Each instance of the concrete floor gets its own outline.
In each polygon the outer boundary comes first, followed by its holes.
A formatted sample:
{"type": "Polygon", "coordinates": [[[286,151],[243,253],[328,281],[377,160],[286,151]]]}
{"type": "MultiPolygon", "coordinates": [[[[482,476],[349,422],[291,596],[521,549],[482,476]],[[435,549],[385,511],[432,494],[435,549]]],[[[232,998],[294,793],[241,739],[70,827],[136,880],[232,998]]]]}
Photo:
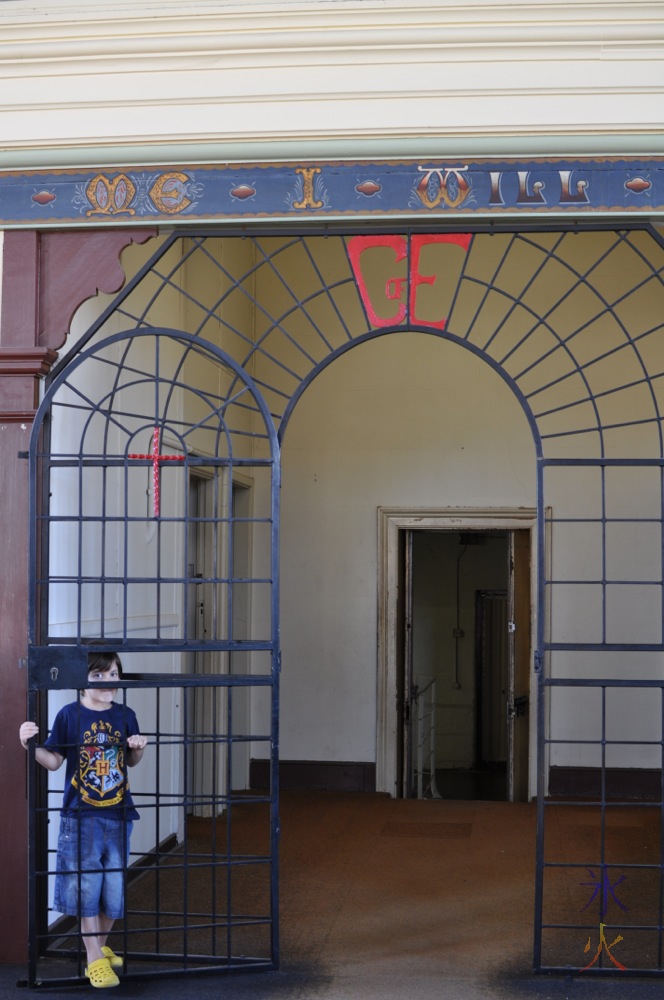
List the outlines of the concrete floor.
{"type": "MultiPolygon", "coordinates": [[[[395,801],[383,796],[289,793],[282,799],[281,889],[281,966],[278,972],[125,980],[111,994],[118,998],[178,998],[253,1000],[440,1000],[563,1000],[602,1000],[608,998],[643,1000],[664,996],[664,981],[623,976],[600,980],[575,971],[568,975],[545,976],[532,974],[533,907],[535,848],[535,810],[532,804],[441,800],[395,801]]],[[[26,970],[18,966],[0,967],[0,997],[26,997],[33,992],[15,986],[26,970]]],[[[91,986],[61,988],[41,987],[34,995],[65,996],[90,994],[91,986]]],[[[587,962],[580,937],[578,968],[587,962]]]]}

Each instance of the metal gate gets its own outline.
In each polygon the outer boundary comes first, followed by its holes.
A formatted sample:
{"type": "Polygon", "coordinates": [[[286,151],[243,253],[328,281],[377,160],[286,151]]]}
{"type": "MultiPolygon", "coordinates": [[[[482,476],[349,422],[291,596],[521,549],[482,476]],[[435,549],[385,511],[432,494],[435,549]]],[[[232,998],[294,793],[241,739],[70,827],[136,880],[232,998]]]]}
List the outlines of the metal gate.
{"type": "MultiPolygon", "coordinates": [[[[277,903],[278,779],[278,447],[270,416],[254,383],[220,348],[176,330],[150,330],[116,334],[76,356],[53,381],[38,413],[31,444],[32,564],[29,665],[29,712],[46,732],[57,709],[87,688],[88,652],[118,651],[125,669],[116,700],[135,710],[149,746],[129,781],[141,820],[135,823],[125,874],[126,918],[114,927],[114,951],[123,953],[126,975],[274,967],[278,960],[277,903]],[[270,787],[250,791],[249,754],[269,761],[270,787]],[[205,502],[192,510],[192,479],[205,483],[205,502]],[[243,508],[233,501],[238,477],[252,498],[243,508]],[[239,550],[250,543],[253,570],[239,550]]],[[[62,771],[39,775],[33,759],[30,769],[30,984],[56,986],[81,979],[86,953],[76,920],[53,909],[57,822],[63,795],[62,771]]],[[[86,780],[79,776],[80,804],[86,780]]]]}
{"type": "MultiPolygon", "coordinates": [[[[537,740],[538,829],[534,961],[536,969],[624,974],[625,969],[662,974],[662,901],[664,897],[662,759],[664,744],[661,659],[664,597],[662,380],[663,376],[664,252],[660,234],[650,226],[618,230],[578,219],[512,232],[479,222],[458,232],[442,225],[371,233],[332,226],[295,234],[272,229],[169,234],[58,366],[33,443],[35,581],[33,646],[84,648],[88,636],[131,653],[131,678],[123,687],[132,703],[138,690],[188,692],[202,687],[222,691],[204,727],[211,740],[223,718],[223,752],[230,755],[244,736],[233,729],[233,701],[243,692],[268,694],[270,723],[247,737],[269,746],[273,764],[270,796],[236,796],[224,784],[214,805],[231,831],[242,808],[269,808],[271,853],[276,837],[277,614],[276,573],[277,444],[303,391],[329,363],[364,340],[394,334],[433,334],[483,359],[514,393],[532,433],[537,469],[538,544],[534,580],[536,706],[530,705],[531,733],[537,740]],[[201,586],[181,552],[176,573],[161,540],[182,533],[187,516],[184,475],[198,463],[219,486],[219,505],[207,521],[227,536],[216,569],[202,580],[219,598],[216,624],[206,640],[194,639],[178,621],[189,589],[201,586]],[[271,484],[252,488],[262,503],[249,521],[270,551],[249,581],[237,580],[224,564],[232,550],[229,481],[237,469],[271,484]],[[271,608],[270,626],[240,641],[232,636],[232,593],[246,584],[267,592],[251,600],[254,608],[271,608]],[[72,380],[82,358],[99,369],[98,394],[72,380]],[[75,620],[60,634],[47,624],[60,595],[75,620]],[[185,667],[185,657],[198,651],[218,657],[213,669],[185,667]],[[176,315],[185,335],[158,329],[161,316],[176,315]],[[154,344],[151,367],[133,355],[140,344],[154,344]],[[207,364],[193,364],[201,354],[225,372],[222,387],[207,364]],[[143,475],[142,499],[130,484],[143,475]],[[119,323],[131,333],[108,338],[119,323]],[[215,442],[199,449],[198,432],[215,442]],[[144,550],[150,565],[132,562],[144,550]],[[52,411],[58,397],[61,430],[52,411]],[[167,486],[183,478],[176,495],[167,486]],[[191,407],[177,409],[188,393],[191,407]]],[[[150,723],[161,773],[184,775],[182,759],[200,739],[161,722],[165,709],[157,700],[150,723]]],[[[172,834],[189,870],[194,858],[171,822],[136,859],[154,881],[163,864],[161,842],[172,834]]],[[[232,940],[248,928],[274,926],[274,881],[269,914],[225,908],[222,922],[232,940]]],[[[246,858],[232,843],[221,864],[230,872],[267,867],[268,849],[246,858]]],[[[148,947],[126,940],[139,961],[165,961],[157,927],[148,947]]],[[[34,955],[53,950],[62,935],[40,925],[33,929],[34,955]]],[[[32,691],[49,686],[50,659],[35,650],[32,691]]],[[[161,788],[148,805],[184,809],[182,791],[161,788]]],[[[191,918],[179,915],[184,941],[175,965],[190,969],[191,918]]],[[[48,866],[36,855],[34,899],[48,888],[48,866]]],[[[207,949],[221,965],[241,962],[226,945],[207,949]]],[[[200,920],[215,924],[216,902],[200,920]]]]}

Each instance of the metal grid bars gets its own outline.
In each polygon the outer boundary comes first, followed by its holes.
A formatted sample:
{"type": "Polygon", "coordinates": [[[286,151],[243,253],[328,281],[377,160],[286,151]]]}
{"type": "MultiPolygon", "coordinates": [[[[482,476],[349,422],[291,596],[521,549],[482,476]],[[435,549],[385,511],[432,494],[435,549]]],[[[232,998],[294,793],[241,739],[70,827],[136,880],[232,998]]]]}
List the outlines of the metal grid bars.
{"type": "Polygon", "coordinates": [[[539,812],[535,954],[537,967],[547,971],[583,971],[584,975],[662,974],[662,889],[664,885],[662,766],[663,743],[661,670],[664,573],[662,542],[663,481],[661,460],[635,459],[555,460],[541,461],[540,609],[542,662],[539,725],[539,812]]]}
{"type": "MultiPolygon", "coordinates": [[[[239,685],[256,676],[256,657],[269,656],[271,743],[276,746],[278,649],[277,550],[279,442],[302,393],[326,366],[360,342],[389,334],[438,336],[484,360],[512,391],[532,432],[537,460],[536,662],[541,683],[537,722],[540,815],[536,928],[547,925],[546,955],[536,940],[535,965],[577,968],[576,953],[550,949],[552,926],[565,922],[549,903],[553,874],[544,851],[553,812],[544,803],[552,780],[560,781],[556,802],[568,797],[580,772],[590,783],[600,845],[578,861],[616,889],[611,868],[622,860],[604,850],[615,814],[610,769],[647,775],[656,748],[643,744],[639,706],[649,684],[661,681],[663,586],[662,534],[664,248],[658,232],[648,227],[618,231],[575,222],[534,231],[496,231],[480,224],[463,232],[401,228],[390,233],[328,228],[319,232],[209,230],[167,236],[153,243],[154,251],[54,369],[33,440],[33,645],[78,647],[88,635],[146,657],[157,688],[165,677],[233,676],[235,657],[239,685]],[[586,739],[587,725],[613,710],[612,687],[587,712],[581,709],[591,690],[629,681],[620,714],[625,729],[586,739]],[[237,491],[248,488],[253,496],[250,514],[237,491]],[[243,544],[251,549],[240,573],[237,551],[243,544]]],[[[212,733],[206,700],[189,711],[202,732],[212,733]]],[[[663,971],[650,943],[635,967],[663,971]]],[[[573,904],[566,917],[569,935],[580,932],[573,904]]],[[[568,862],[560,851],[553,859],[562,871],[568,862]]],[[[605,971],[598,959],[586,974],[605,971]]],[[[486,505],[496,503],[487,484],[486,505]]]]}
{"type": "Polygon", "coordinates": [[[544,752],[549,764],[549,794],[540,797],[538,896],[535,951],[536,967],[542,971],[602,975],[660,975],[664,972],[663,943],[664,864],[662,858],[664,799],[662,794],[664,682],[653,681],[552,679],[545,680],[545,710],[551,719],[544,752]],[[627,721],[637,708],[639,715],[638,732],[627,721]],[[570,717],[570,701],[576,721],[570,717]]]}
{"type": "Polygon", "coordinates": [[[32,622],[39,620],[47,642],[80,642],[82,638],[111,636],[124,647],[160,642],[192,650],[218,643],[221,652],[258,636],[234,635],[234,602],[248,601],[248,589],[265,610],[261,623],[259,648],[268,648],[274,636],[272,601],[276,549],[273,510],[278,496],[274,465],[274,431],[262,402],[218,351],[186,335],[163,332],[121,334],[80,355],[48,392],[32,437],[33,479],[42,492],[33,491],[34,552],[40,568],[34,583],[32,622]],[[236,540],[242,520],[250,534],[263,574],[241,578],[234,573],[236,540]],[[252,480],[254,502],[250,517],[239,518],[233,510],[233,489],[239,475],[252,480]],[[203,635],[195,633],[191,618],[179,613],[195,601],[201,586],[208,591],[208,612],[203,635]],[[203,501],[192,511],[192,479],[205,486],[203,501]],[[51,500],[38,510],[37,495],[51,500]]]}
{"type": "MultiPolygon", "coordinates": [[[[271,789],[254,793],[234,788],[233,779],[248,743],[269,753],[271,739],[269,728],[262,733],[242,731],[234,702],[258,690],[261,682],[247,677],[243,689],[226,677],[173,679],[170,686],[155,687],[151,678],[130,677],[121,683],[116,702],[135,707],[148,744],[142,762],[129,772],[130,790],[140,817],[134,824],[125,872],[125,917],[115,923],[109,945],[125,958],[122,978],[273,967],[277,948],[276,885],[273,863],[276,847],[271,789]],[[200,697],[211,706],[209,731],[184,729],[181,720],[192,717],[193,701],[200,697]]],[[[84,943],[76,919],[59,914],[54,908],[53,886],[56,869],[58,819],[64,791],[61,773],[42,796],[33,791],[31,805],[36,821],[32,894],[43,903],[34,916],[30,983],[44,987],[75,985],[83,977],[86,964],[84,943]]],[[[79,880],[84,876],[80,867],[75,871],[79,880]]]]}
{"type": "MultiPolygon", "coordinates": [[[[150,745],[131,785],[141,818],[135,825],[127,878],[127,915],[122,927],[122,946],[134,975],[138,963],[171,975],[201,968],[272,967],[277,963],[278,721],[278,448],[271,418],[251,379],[220,349],[180,332],[152,329],[118,334],[79,353],[51,384],[37,416],[31,442],[31,585],[28,717],[39,719],[42,739],[59,709],[87,685],[87,651],[119,652],[128,679],[117,684],[137,714],[150,745]],[[270,762],[271,784],[264,794],[249,795],[251,755],[270,762]]],[[[82,937],[48,905],[56,866],[53,817],[62,802],[63,779],[54,771],[48,784],[33,759],[30,767],[31,925],[30,985],[82,975],[82,937]],[[62,969],[65,955],[77,964],[62,969]]]]}
{"type": "Polygon", "coordinates": [[[541,649],[549,653],[550,677],[574,676],[581,666],[587,677],[607,677],[619,670],[632,677],[640,672],[637,661],[628,655],[632,651],[663,651],[664,573],[662,518],[664,511],[664,463],[660,460],[625,458],[621,459],[541,461],[541,492],[544,503],[541,525],[541,618],[547,630],[542,636],[541,649]],[[626,653],[622,659],[606,657],[606,653],[626,653]]]}
{"type": "Polygon", "coordinates": [[[150,328],[178,304],[179,328],[222,347],[255,379],[282,434],[290,412],[311,379],[336,356],[366,338],[399,329],[441,334],[482,356],[508,382],[521,401],[543,453],[549,457],[622,457],[632,452],[662,455],[658,354],[664,308],[664,251],[655,230],[579,231],[570,232],[424,233],[413,231],[371,235],[198,235],[169,237],[101,315],[61,365],[118,321],[136,329],[150,328]]]}

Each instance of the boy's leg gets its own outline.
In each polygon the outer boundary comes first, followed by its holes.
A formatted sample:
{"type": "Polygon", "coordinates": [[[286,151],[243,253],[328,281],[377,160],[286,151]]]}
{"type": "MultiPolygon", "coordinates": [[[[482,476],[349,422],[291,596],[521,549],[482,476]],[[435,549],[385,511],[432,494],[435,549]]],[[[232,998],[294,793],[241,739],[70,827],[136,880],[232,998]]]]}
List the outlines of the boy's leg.
{"type": "Polygon", "coordinates": [[[98,914],[96,917],[81,917],[81,931],[86,950],[88,966],[95,960],[105,957],[101,948],[105,945],[107,936],[114,922],[108,918],[103,914],[98,914]]]}
{"type": "Polygon", "coordinates": [[[108,935],[110,932],[114,923],[114,919],[107,917],[104,913],[100,913],[97,919],[98,921],[98,938],[101,949],[106,945],[108,935]]]}
{"type": "Polygon", "coordinates": [[[115,921],[124,917],[124,884],[129,852],[129,842],[133,825],[132,821],[108,817],[100,821],[104,823],[104,850],[102,854],[103,878],[96,928],[96,940],[103,957],[108,959],[113,970],[123,969],[124,964],[123,956],[114,953],[106,942],[115,921]]]}
{"type": "Polygon", "coordinates": [[[87,964],[106,958],[103,949],[115,918],[108,918],[103,910],[104,883],[106,878],[105,867],[108,852],[107,843],[107,823],[104,817],[92,816],[83,818],[86,832],[85,843],[83,847],[81,865],[82,870],[80,887],[82,908],[87,908],[88,915],[80,917],[80,926],[87,957],[87,964]],[[93,915],[89,915],[93,906],[96,911],[93,915]]]}
{"type": "Polygon", "coordinates": [[[102,859],[104,867],[104,875],[99,908],[99,938],[101,947],[106,946],[106,940],[115,920],[123,918],[125,910],[124,889],[125,876],[129,851],[129,842],[133,825],[132,821],[114,820],[108,819],[107,824],[106,848],[102,859]]]}
{"type": "MultiPolygon", "coordinates": [[[[61,817],[56,874],[54,909],[71,916],[79,915],[81,910],[89,912],[99,910],[103,876],[94,834],[94,822],[92,817],[75,815],[61,817]]],[[[88,964],[103,956],[98,943],[98,916],[79,916],[83,943],[86,951],[88,964]]]]}

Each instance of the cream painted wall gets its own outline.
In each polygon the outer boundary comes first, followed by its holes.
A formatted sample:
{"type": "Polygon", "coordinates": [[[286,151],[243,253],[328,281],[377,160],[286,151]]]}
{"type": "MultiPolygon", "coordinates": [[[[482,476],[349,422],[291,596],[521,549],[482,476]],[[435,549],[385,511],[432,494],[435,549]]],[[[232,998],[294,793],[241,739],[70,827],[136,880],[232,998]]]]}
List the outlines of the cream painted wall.
{"type": "MultiPolygon", "coordinates": [[[[374,761],[376,752],[376,507],[531,507],[535,506],[534,447],[526,419],[510,389],[495,372],[463,348],[428,335],[403,332],[357,346],[317,377],[296,407],[284,443],[282,559],[282,637],[283,641],[282,752],[286,759],[374,761]]],[[[645,395],[611,391],[633,376],[634,359],[615,319],[605,311],[586,327],[600,301],[590,293],[587,281],[576,284],[567,269],[543,269],[534,285],[530,279],[556,234],[541,234],[517,249],[500,271],[500,285],[516,296],[524,286],[524,305],[548,310],[571,282],[575,293],[549,316],[549,322],[567,346],[560,350],[544,326],[535,326],[525,343],[512,352],[523,332],[523,315],[495,293],[487,301],[472,336],[477,345],[500,329],[497,349],[514,375],[543,352],[547,357],[545,375],[527,375],[525,389],[550,380],[552,386],[533,398],[541,410],[582,398],[578,378],[566,379],[570,350],[576,352],[589,385],[598,392],[605,422],[630,416],[638,422],[619,434],[606,434],[612,456],[653,454],[652,406],[645,395]],[[616,352],[594,363],[606,350],[616,352]]],[[[545,500],[558,518],[581,518],[581,525],[557,523],[551,531],[552,576],[580,580],[579,585],[549,588],[553,638],[594,641],[597,635],[598,588],[593,580],[601,570],[595,524],[602,502],[596,471],[561,468],[546,472],[545,500]]],[[[645,234],[633,236],[640,253],[603,257],[612,237],[603,233],[572,236],[557,251],[576,272],[590,271],[603,299],[619,298],[617,312],[630,336],[643,335],[638,347],[656,372],[661,285],[641,272],[641,253],[662,254],[645,234]],[[625,294],[636,283],[639,292],[625,294]]],[[[613,469],[605,481],[608,517],[634,518],[634,523],[608,526],[607,564],[615,578],[656,581],[660,528],[643,520],[659,516],[660,486],[657,472],[640,472],[638,490],[632,469],[613,469]]],[[[610,630],[614,641],[656,635],[659,619],[652,606],[658,588],[617,585],[609,590],[610,630]]],[[[623,676],[625,660],[613,655],[556,653],[550,658],[553,675],[623,676]]],[[[230,327],[238,325],[249,335],[260,335],[266,323],[240,298],[228,311],[220,345],[239,356],[244,348],[230,327]]],[[[575,718],[578,733],[586,720],[583,697],[556,694],[551,707],[552,732],[565,734],[575,718]]],[[[251,293],[278,315],[290,302],[275,274],[267,267],[251,285],[251,293]]],[[[470,275],[492,274],[508,236],[478,238],[469,267],[470,275]]],[[[265,345],[280,363],[306,372],[301,351],[279,334],[265,345]]],[[[255,361],[259,379],[277,377],[276,388],[293,391],[294,377],[266,356],[255,361]]],[[[455,325],[461,334],[483,292],[469,286],[456,304],[455,325]]],[[[195,316],[166,297],[165,307],[153,306],[152,318],[192,326],[195,316]]],[[[632,654],[629,667],[638,676],[661,677],[661,655],[632,654]]],[[[560,431],[587,417],[588,404],[546,418],[545,429],[560,431]]],[[[309,350],[320,350],[308,324],[294,315],[286,323],[290,333],[309,350]]],[[[316,241],[335,255],[324,261],[327,276],[335,280],[344,270],[339,241],[316,241]]],[[[593,752],[573,746],[555,749],[553,763],[588,761],[593,752]]],[[[211,282],[211,295],[218,295],[218,271],[190,272],[186,280],[192,290],[211,282]]],[[[247,251],[219,245],[218,252],[241,272],[248,264],[247,251]]],[[[561,439],[561,453],[588,454],[588,442],[582,435],[561,439]]],[[[256,480],[252,489],[254,513],[268,510],[267,485],[256,480]]],[[[363,331],[362,316],[351,296],[344,304],[350,328],[363,331]]],[[[251,607],[255,623],[264,623],[269,609],[260,594],[251,607]]],[[[252,731],[259,731],[267,709],[255,700],[252,731]]],[[[254,573],[264,575],[270,568],[254,552],[254,573]]],[[[298,271],[296,288],[303,297],[307,292],[304,271],[298,271]]],[[[597,434],[590,434],[590,455],[597,455],[597,434]]],[[[323,325],[337,344],[338,325],[323,325]]],[[[620,718],[636,719],[628,702],[620,718]]],[[[280,240],[263,241],[273,251],[280,240]]],[[[136,248],[135,261],[147,251],[136,248]]]]}
{"type": "MultiPolygon", "coordinates": [[[[189,297],[181,302],[179,320],[185,330],[194,331],[203,338],[222,345],[225,352],[241,365],[245,361],[253,341],[255,304],[251,296],[254,291],[254,279],[248,279],[244,282],[242,291],[238,291],[227,298],[222,308],[214,309],[214,318],[205,322],[200,310],[189,297]],[[223,324],[220,332],[219,321],[223,324]]],[[[254,263],[254,249],[251,241],[210,238],[206,243],[207,256],[196,255],[195,262],[185,261],[183,278],[188,294],[203,301],[217,301],[232,284],[250,271],[254,263]]],[[[246,369],[251,376],[254,367],[250,363],[246,369]]]]}
{"type": "Polygon", "coordinates": [[[0,130],[6,162],[24,167],[51,162],[96,163],[102,150],[122,149],[123,163],[173,161],[178,146],[236,142],[264,146],[253,158],[270,157],[270,144],[283,141],[395,139],[419,141],[439,138],[566,136],[572,145],[593,135],[605,136],[604,152],[619,151],[626,136],[641,136],[645,153],[662,130],[663,52],[664,19],[661,5],[643,0],[584,0],[563,5],[542,0],[468,0],[458,3],[423,0],[405,5],[401,0],[236,2],[213,0],[185,5],[155,0],[142,3],[57,0],[26,4],[23,0],[5,0],[0,6],[0,130]]]}
{"type": "Polygon", "coordinates": [[[530,429],[512,391],[491,369],[464,349],[431,336],[406,332],[385,336],[352,349],[317,377],[299,402],[287,430],[283,449],[282,618],[282,756],[286,759],[375,761],[376,721],[377,546],[376,509],[379,505],[444,507],[535,506],[535,455],[530,429]]]}

